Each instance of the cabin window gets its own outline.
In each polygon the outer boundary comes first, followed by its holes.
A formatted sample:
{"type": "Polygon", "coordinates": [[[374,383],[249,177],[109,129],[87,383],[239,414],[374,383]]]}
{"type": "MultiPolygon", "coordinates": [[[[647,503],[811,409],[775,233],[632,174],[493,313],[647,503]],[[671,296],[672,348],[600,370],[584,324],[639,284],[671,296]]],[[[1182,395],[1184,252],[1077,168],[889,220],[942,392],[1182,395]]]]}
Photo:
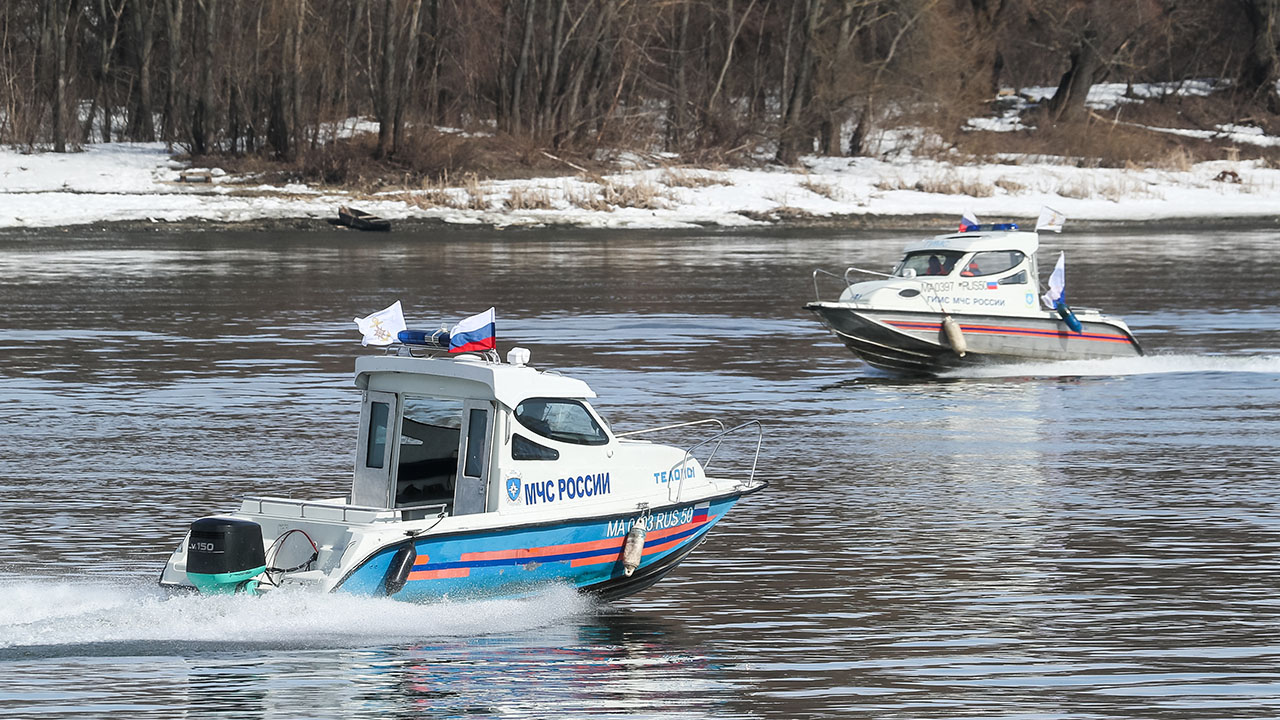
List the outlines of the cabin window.
{"type": "Polygon", "coordinates": [[[546,398],[531,398],[521,402],[515,409],[515,417],[525,427],[540,436],[561,442],[585,445],[603,445],[609,442],[607,434],[582,403],[576,401],[546,398]]]}
{"type": "Polygon", "coordinates": [[[961,271],[960,275],[966,277],[982,276],[1005,272],[1021,264],[1025,257],[1020,251],[990,251],[976,253],[961,271]]]}
{"type": "Polygon", "coordinates": [[[1002,278],[998,281],[1000,285],[1016,285],[1027,284],[1027,274],[1025,270],[1012,275],[1007,276],[1002,278]]]}
{"type": "Polygon", "coordinates": [[[517,433],[513,434],[512,441],[511,455],[513,460],[559,460],[559,454],[557,450],[539,444],[517,433]]]}
{"type": "Polygon", "coordinates": [[[963,252],[948,250],[938,250],[908,253],[903,260],[895,270],[894,275],[902,277],[908,275],[907,270],[912,270],[916,276],[944,276],[950,274],[958,261],[964,254],[963,252]]]}
{"type": "Polygon", "coordinates": [[[388,423],[390,412],[390,407],[388,403],[378,402],[370,402],[369,424],[367,436],[366,467],[375,468],[383,468],[386,448],[388,423]]]}
{"type": "MultiPolygon", "coordinates": [[[[401,422],[399,456],[396,480],[396,506],[446,502],[452,501],[456,483],[463,408],[462,400],[416,396],[405,396],[401,422]]],[[[482,453],[484,443],[483,434],[478,444],[482,453]]]]}
{"type": "Polygon", "coordinates": [[[468,428],[464,474],[469,477],[481,477],[484,463],[487,427],[487,414],[485,410],[473,408],[470,412],[470,420],[468,428]]]}

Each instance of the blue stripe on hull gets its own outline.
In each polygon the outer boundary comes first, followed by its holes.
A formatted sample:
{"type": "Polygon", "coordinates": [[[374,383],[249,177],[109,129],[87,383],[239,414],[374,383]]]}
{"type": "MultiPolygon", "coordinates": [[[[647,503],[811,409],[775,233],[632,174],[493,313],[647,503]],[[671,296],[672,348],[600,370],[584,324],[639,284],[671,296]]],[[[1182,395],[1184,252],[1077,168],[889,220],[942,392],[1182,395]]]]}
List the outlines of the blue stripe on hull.
{"type": "MultiPolygon", "coordinates": [[[[518,595],[549,583],[566,583],[582,588],[625,577],[620,561],[623,541],[637,515],[609,520],[587,520],[531,528],[487,531],[416,540],[417,560],[404,587],[392,597],[408,601],[431,601],[445,597],[518,595]]],[[[701,541],[702,537],[737,502],[737,496],[712,501],[708,508],[695,508],[693,503],[651,514],[642,561],[632,577],[644,576],[646,569],[663,564],[663,560],[701,541]]],[[[395,552],[404,543],[396,543],[383,548],[349,575],[337,591],[363,595],[384,595],[384,580],[395,552]]]]}

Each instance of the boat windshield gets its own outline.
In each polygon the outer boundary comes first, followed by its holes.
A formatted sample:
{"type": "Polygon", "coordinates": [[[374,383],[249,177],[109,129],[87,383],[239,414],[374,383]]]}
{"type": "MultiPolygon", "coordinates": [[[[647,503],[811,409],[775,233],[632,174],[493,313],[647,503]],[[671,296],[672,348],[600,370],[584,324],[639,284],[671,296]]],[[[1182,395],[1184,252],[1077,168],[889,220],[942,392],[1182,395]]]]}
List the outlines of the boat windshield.
{"type": "Polygon", "coordinates": [[[901,277],[918,276],[948,276],[964,253],[960,251],[948,250],[934,250],[932,251],[915,252],[907,254],[895,270],[894,275],[901,277]],[[915,272],[908,274],[908,270],[915,272]]]}
{"type": "Polygon", "coordinates": [[[1008,250],[1006,251],[992,251],[976,253],[960,272],[961,276],[972,277],[1001,273],[1013,269],[1023,262],[1025,257],[1022,252],[1008,250]]]}
{"type": "Polygon", "coordinates": [[[515,417],[522,425],[535,433],[544,437],[562,442],[586,445],[602,445],[608,443],[608,436],[582,404],[576,401],[550,398],[530,398],[521,402],[515,409],[515,417]]]}

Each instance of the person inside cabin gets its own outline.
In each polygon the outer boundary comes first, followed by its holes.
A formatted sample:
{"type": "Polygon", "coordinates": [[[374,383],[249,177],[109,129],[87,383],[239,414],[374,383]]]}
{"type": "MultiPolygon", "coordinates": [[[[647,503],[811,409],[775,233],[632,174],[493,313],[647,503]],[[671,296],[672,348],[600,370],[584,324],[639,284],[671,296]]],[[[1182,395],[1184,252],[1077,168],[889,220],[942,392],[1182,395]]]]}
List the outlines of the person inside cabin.
{"type": "Polygon", "coordinates": [[[966,267],[960,274],[965,277],[972,277],[980,274],[980,270],[976,261],[971,260],[966,267]]]}
{"type": "Polygon", "coordinates": [[[928,275],[945,275],[946,273],[938,256],[934,255],[935,256],[930,256],[925,274],[928,275]]]}

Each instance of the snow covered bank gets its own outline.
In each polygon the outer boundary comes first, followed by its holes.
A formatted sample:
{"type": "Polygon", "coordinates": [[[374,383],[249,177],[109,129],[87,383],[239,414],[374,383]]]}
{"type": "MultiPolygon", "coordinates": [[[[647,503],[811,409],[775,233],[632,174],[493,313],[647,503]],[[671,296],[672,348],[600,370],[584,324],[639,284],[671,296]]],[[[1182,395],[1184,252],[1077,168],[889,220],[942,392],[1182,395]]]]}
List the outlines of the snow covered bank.
{"type": "Polygon", "coordinates": [[[81,154],[27,154],[0,149],[0,228],[60,226],[115,221],[192,221],[248,222],[272,219],[334,217],[337,205],[349,203],[392,219],[417,218],[464,224],[521,225],[551,224],[607,228],[670,228],[755,225],[809,218],[852,216],[955,215],[969,208],[985,220],[1034,218],[1046,204],[1077,220],[1120,221],[1124,220],[1265,218],[1280,214],[1280,172],[1259,161],[1220,161],[1199,163],[1182,170],[1081,168],[1054,158],[1011,156],[993,164],[967,165],[903,156],[892,159],[808,157],[800,169],[715,170],[645,167],[594,179],[566,177],[480,182],[464,187],[384,193],[369,197],[296,185],[270,186],[229,175],[213,177],[211,183],[181,183],[183,164],[171,159],[162,144],[89,145],[81,154]]]}

